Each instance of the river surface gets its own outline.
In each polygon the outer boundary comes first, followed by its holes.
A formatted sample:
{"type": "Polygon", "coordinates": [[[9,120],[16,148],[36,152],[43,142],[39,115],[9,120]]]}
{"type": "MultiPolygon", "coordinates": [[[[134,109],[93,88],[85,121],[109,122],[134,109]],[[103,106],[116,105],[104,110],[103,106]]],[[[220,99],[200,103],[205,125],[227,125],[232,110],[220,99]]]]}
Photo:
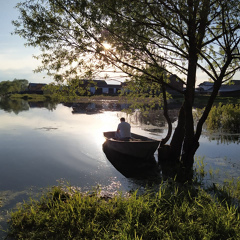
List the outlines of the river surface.
{"type": "MultiPolygon", "coordinates": [[[[30,103],[24,101],[8,105],[0,105],[0,201],[2,206],[0,212],[0,228],[6,229],[6,221],[9,210],[15,207],[17,202],[28,199],[32,195],[40,192],[42,188],[58,185],[62,182],[78,187],[83,191],[88,191],[99,185],[103,190],[111,193],[118,190],[127,191],[144,186],[146,182],[132,178],[127,178],[118,171],[108,160],[102,149],[102,144],[104,143],[103,132],[116,130],[120,117],[124,116],[131,123],[132,132],[154,138],[159,139],[163,138],[166,133],[165,123],[158,114],[144,118],[137,113],[131,116],[121,112],[122,106],[113,102],[104,102],[99,105],[93,104],[71,105],[40,103],[30,103]]],[[[213,179],[211,174],[206,176],[206,180],[220,182],[227,178],[238,178],[240,174],[240,160],[239,135],[215,135],[205,132],[200,140],[200,147],[195,155],[203,160],[206,170],[216,172],[213,179]]],[[[177,113],[172,111],[172,122],[176,120],[177,113]]]]}

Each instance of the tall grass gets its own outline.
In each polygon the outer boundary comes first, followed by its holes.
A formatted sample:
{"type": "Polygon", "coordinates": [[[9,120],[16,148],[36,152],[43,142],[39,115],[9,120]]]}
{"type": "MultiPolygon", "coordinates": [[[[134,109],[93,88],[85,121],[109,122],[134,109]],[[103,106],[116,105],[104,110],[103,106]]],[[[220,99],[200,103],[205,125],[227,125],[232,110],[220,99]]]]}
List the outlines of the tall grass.
{"type": "Polygon", "coordinates": [[[237,182],[238,190],[236,193],[234,183],[230,182],[224,187],[214,186],[214,194],[210,194],[205,190],[189,185],[164,182],[159,186],[159,191],[156,192],[146,191],[145,194],[140,194],[136,191],[125,197],[121,194],[111,197],[101,196],[99,191],[89,194],[74,191],[70,186],[65,190],[59,186],[53,188],[38,201],[33,200],[23,205],[11,215],[10,228],[8,236],[17,239],[118,239],[155,239],[240,239],[240,214],[238,206],[240,181],[239,178],[237,182]],[[219,194],[222,192],[228,193],[224,196],[219,194]],[[230,199],[234,199],[233,203],[230,199]]]}

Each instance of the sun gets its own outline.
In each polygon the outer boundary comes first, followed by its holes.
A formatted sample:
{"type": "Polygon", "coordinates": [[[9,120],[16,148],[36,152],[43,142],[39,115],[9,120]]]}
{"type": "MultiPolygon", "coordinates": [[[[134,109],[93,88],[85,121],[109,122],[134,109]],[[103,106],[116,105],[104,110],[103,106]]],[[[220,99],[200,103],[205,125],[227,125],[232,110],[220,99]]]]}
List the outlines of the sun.
{"type": "Polygon", "coordinates": [[[107,43],[108,42],[103,42],[102,44],[105,49],[108,50],[111,48],[111,44],[107,43]]]}

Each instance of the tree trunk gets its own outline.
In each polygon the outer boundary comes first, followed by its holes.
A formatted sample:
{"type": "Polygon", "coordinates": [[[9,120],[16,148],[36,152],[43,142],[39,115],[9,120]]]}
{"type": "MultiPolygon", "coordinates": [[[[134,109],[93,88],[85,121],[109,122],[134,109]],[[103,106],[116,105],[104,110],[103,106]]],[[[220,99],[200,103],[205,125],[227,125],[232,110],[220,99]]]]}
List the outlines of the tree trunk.
{"type": "Polygon", "coordinates": [[[168,114],[168,106],[167,101],[166,90],[163,79],[163,77],[162,75],[160,81],[161,83],[163,96],[163,100],[164,104],[163,103],[164,116],[167,122],[168,126],[168,131],[166,136],[161,142],[160,147],[165,145],[170,138],[172,133],[172,124],[170,118],[168,114]]]}
{"type": "Polygon", "coordinates": [[[198,61],[197,53],[195,45],[195,38],[193,35],[190,41],[191,41],[189,52],[188,71],[187,82],[186,87],[187,85],[186,91],[184,95],[184,102],[180,110],[178,120],[178,124],[171,141],[170,146],[165,146],[160,148],[158,152],[159,162],[162,168],[167,164],[172,166],[172,175],[177,175],[179,180],[184,181],[192,180],[194,157],[196,151],[199,146],[199,143],[194,142],[194,122],[192,112],[193,105],[195,92],[196,72],[197,66],[197,59],[198,61]]]}
{"type": "Polygon", "coordinates": [[[158,163],[161,167],[163,176],[175,178],[176,174],[178,177],[178,179],[183,179],[181,176],[181,171],[179,171],[181,168],[180,159],[182,147],[183,139],[184,141],[185,129],[185,118],[184,107],[182,106],[180,110],[178,120],[178,124],[174,132],[170,145],[165,145],[161,144],[158,150],[158,163]]]}
{"type": "Polygon", "coordinates": [[[199,138],[201,134],[203,124],[212,106],[211,101],[215,99],[217,93],[215,92],[209,103],[209,107],[198,125],[196,135],[194,132],[194,121],[192,112],[195,94],[195,90],[197,66],[199,53],[200,53],[203,46],[203,41],[206,31],[206,27],[209,22],[208,17],[210,10],[210,0],[203,1],[202,7],[199,1],[189,0],[188,5],[187,18],[188,20],[186,33],[188,37],[188,64],[187,75],[186,90],[184,94],[184,102],[179,112],[178,123],[169,146],[164,146],[159,149],[159,162],[163,165],[167,162],[172,163],[173,174],[177,174],[179,179],[183,181],[192,180],[194,157],[195,153],[199,146],[199,138]],[[200,7],[200,21],[198,20],[199,16],[197,12],[197,7],[200,7]]]}

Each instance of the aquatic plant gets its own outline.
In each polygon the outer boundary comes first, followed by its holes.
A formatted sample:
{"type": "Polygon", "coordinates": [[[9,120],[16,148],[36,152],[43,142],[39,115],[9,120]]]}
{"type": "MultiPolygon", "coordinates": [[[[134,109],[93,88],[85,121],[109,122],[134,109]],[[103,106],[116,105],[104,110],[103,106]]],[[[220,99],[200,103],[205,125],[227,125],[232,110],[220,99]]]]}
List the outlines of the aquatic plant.
{"type": "Polygon", "coordinates": [[[240,118],[240,105],[238,104],[226,104],[224,105],[220,103],[218,106],[214,106],[211,110],[207,119],[206,122],[207,129],[212,130],[221,130],[233,132],[240,132],[240,124],[239,126],[240,118]]]}

